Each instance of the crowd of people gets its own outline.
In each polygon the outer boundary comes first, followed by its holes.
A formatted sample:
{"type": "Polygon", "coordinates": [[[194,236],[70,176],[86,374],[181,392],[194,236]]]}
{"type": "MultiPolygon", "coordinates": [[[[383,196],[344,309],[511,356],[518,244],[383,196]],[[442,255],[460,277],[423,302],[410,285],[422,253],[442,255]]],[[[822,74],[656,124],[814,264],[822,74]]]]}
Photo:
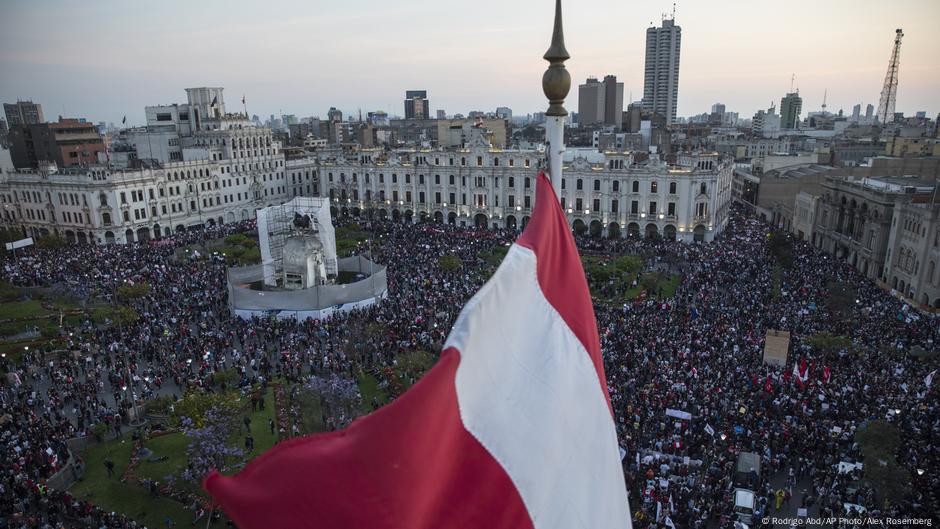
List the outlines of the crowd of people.
{"type": "MultiPolygon", "coordinates": [[[[938,319],[911,309],[859,275],[847,264],[794,240],[792,265],[777,276],[766,239],[772,228],[737,210],[721,237],[711,244],[578,237],[579,247],[595,255],[642,255],[648,269],[680,271],[683,279],[675,295],[665,299],[647,295],[626,303],[597,302],[595,310],[636,527],[723,527],[732,522],[734,465],[739,452],[760,454],[764,468],[758,484],[758,518],[790,502],[841,515],[845,504],[861,505],[872,513],[928,516],[940,511],[934,491],[938,489],[936,392],[923,382],[932,367],[909,356],[914,345],[933,351],[938,338],[938,319]],[[886,418],[901,430],[904,441],[896,460],[912,473],[910,492],[902,501],[888,504],[853,475],[839,473],[839,463],[862,461],[853,433],[869,421],[886,418]],[[788,365],[779,368],[763,363],[764,334],[772,328],[791,332],[792,342],[788,365]],[[850,318],[834,318],[825,302],[834,281],[854,285],[857,299],[850,318]],[[822,352],[809,339],[822,331],[851,338],[851,346],[822,352]]],[[[473,230],[437,223],[368,222],[375,260],[388,266],[389,296],[379,304],[319,320],[241,319],[230,312],[226,297],[226,260],[210,253],[200,260],[181,256],[182,248],[235,233],[255,231],[254,222],[216,226],[137,244],[24,250],[2,260],[2,281],[19,286],[66,285],[75,296],[114,302],[120,286],[147,283],[150,291],[129,303],[139,318],[120,324],[101,325],[88,321],[61,329],[69,344],[61,355],[26,350],[17,361],[0,360],[7,375],[0,388],[0,517],[11,527],[138,527],[123,514],[106,512],[44,484],[71,456],[66,440],[91,435],[102,424],[117,435],[126,430],[138,403],[159,395],[181,395],[186,388],[211,386],[212,375],[235,368],[245,381],[301,380],[313,373],[353,374],[358,369],[377,370],[393,364],[398,355],[412,351],[438,352],[461,308],[492,273],[494,249],[510,245],[518,233],[507,230],[473,230]],[[445,255],[458,256],[463,266],[455,271],[438,265],[445,255]]]]}

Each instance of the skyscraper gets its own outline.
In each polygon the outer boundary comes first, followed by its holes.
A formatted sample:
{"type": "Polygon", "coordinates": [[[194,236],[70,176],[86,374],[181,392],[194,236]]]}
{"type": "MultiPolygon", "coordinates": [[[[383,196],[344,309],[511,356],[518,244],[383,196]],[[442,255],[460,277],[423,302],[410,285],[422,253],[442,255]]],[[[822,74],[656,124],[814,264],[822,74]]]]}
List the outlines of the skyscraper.
{"type": "Polygon", "coordinates": [[[18,101],[13,104],[4,104],[4,110],[6,117],[6,121],[11,128],[16,125],[27,125],[43,123],[44,119],[41,105],[28,101],[18,101]]]}
{"type": "Polygon", "coordinates": [[[675,20],[662,20],[662,27],[651,27],[647,29],[646,40],[646,52],[643,106],[647,109],[662,115],[666,118],[667,124],[675,122],[677,105],[681,34],[681,27],[675,25],[675,20]]]}
{"type": "Polygon", "coordinates": [[[408,90],[404,99],[405,115],[405,119],[429,119],[429,103],[426,90],[408,90]]]}
{"type": "Polygon", "coordinates": [[[606,75],[602,83],[593,77],[587,79],[585,83],[579,86],[578,124],[587,125],[601,123],[621,128],[623,117],[623,83],[618,83],[615,75],[606,75]]]}
{"type": "Polygon", "coordinates": [[[852,122],[857,123],[860,121],[861,109],[861,104],[856,104],[853,108],[852,116],[850,120],[852,122]]]}
{"type": "Polygon", "coordinates": [[[605,101],[604,86],[595,77],[589,77],[584,84],[579,85],[578,114],[580,125],[584,126],[603,122],[605,114],[604,107],[605,101]]]}
{"type": "Polygon", "coordinates": [[[623,83],[618,83],[615,75],[606,75],[603,82],[605,94],[604,123],[608,125],[615,125],[618,129],[622,126],[623,103],[623,83]]]}
{"type": "Polygon", "coordinates": [[[793,129],[797,128],[802,105],[802,99],[797,92],[787,93],[785,97],[781,99],[780,126],[784,129],[793,129]]]}

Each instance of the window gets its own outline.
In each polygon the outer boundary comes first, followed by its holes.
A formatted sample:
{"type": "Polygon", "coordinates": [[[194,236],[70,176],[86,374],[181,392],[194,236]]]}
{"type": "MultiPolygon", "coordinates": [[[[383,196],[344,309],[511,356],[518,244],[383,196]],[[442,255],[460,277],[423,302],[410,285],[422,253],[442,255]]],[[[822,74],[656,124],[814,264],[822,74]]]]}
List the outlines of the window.
{"type": "Polygon", "coordinates": [[[658,191],[658,184],[656,180],[650,182],[650,192],[653,193],[657,193],[658,191]]]}
{"type": "Polygon", "coordinates": [[[397,175],[398,174],[394,173],[390,176],[392,176],[392,183],[395,184],[397,183],[397,175]]]}
{"type": "Polygon", "coordinates": [[[419,202],[420,204],[424,204],[426,202],[425,197],[425,192],[421,191],[420,193],[419,191],[419,202]]]}
{"type": "Polygon", "coordinates": [[[455,177],[452,173],[450,176],[449,174],[449,184],[451,185],[455,185],[455,177]]]}
{"type": "Polygon", "coordinates": [[[707,188],[707,186],[705,182],[702,182],[700,185],[700,194],[706,194],[707,188]]]}
{"type": "Polygon", "coordinates": [[[456,204],[456,194],[452,192],[453,193],[449,193],[449,203],[454,204],[456,204]]]}
{"type": "Polygon", "coordinates": [[[594,191],[600,191],[601,186],[601,182],[599,179],[595,179],[594,182],[594,191]]]}
{"type": "Polygon", "coordinates": [[[638,193],[639,191],[639,181],[636,181],[636,180],[632,182],[632,192],[634,193],[638,193]]]}
{"type": "Polygon", "coordinates": [[[595,212],[599,212],[601,208],[600,203],[600,199],[594,199],[593,202],[593,208],[592,208],[595,212]]]}
{"type": "Polygon", "coordinates": [[[483,164],[483,157],[481,156],[477,156],[477,166],[482,166],[483,164]]]}
{"type": "Polygon", "coordinates": [[[583,190],[583,180],[579,178],[580,179],[576,179],[576,190],[583,190]]]}
{"type": "Polygon", "coordinates": [[[110,213],[103,213],[102,215],[102,219],[103,225],[108,226],[112,224],[110,213]]]}
{"type": "Polygon", "coordinates": [[[496,157],[494,159],[494,166],[499,166],[499,159],[500,158],[496,157]]]}
{"type": "Polygon", "coordinates": [[[524,182],[524,187],[525,189],[529,189],[531,186],[531,182],[529,177],[525,177],[524,182]]]}
{"type": "Polygon", "coordinates": [[[510,176],[509,178],[508,176],[508,187],[510,188],[514,188],[515,186],[514,181],[514,177],[510,176]]]}
{"type": "Polygon", "coordinates": [[[436,204],[440,204],[442,203],[441,198],[441,194],[440,192],[436,192],[435,195],[435,202],[436,204]]]}
{"type": "Polygon", "coordinates": [[[649,203],[649,209],[648,211],[650,215],[655,215],[657,212],[657,204],[654,200],[649,203]]]}
{"type": "Polygon", "coordinates": [[[424,185],[425,183],[425,179],[423,174],[420,174],[419,177],[419,185],[424,185]]]}
{"type": "Polygon", "coordinates": [[[531,208],[531,198],[529,195],[525,195],[524,198],[524,208],[528,209],[531,208]]]}
{"type": "Polygon", "coordinates": [[[611,201],[611,212],[616,214],[617,212],[618,214],[618,200],[615,199],[611,201]]]}
{"type": "Polygon", "coordinates": [[[670,182],[669,185],[669,193],[672,194],[676,194],[677,188],[677,183],[675,182],[670,182]]]}
{"type": "Polygon", "coordinates": [[[669,202],[667,205],[667,214],[670,216],[675,216],[676,212],[676,203],[674,202],[669,202]]]}
{"type": "Polygon", "coordinates": [[[512,208],[515,207],[515,196],[513,195],[509,195],[508,198],[508,207],[512,208]]]}
{"type": "Polygon", "coordinates": [[[634,215],[638,214],[638,201],[635,200],[631,202],[631,214],[635,214],[634,215]]]}
{"type": "Polygon", "coordinates": [[[576,203],[576,207],[575,208],[579,214],[583,209],[583,199],[581,198],[576,198],[575,203],[576,203]]]}
{"type": "Polygon", "coordinates": [[[612,182],[612,188],[613,192],[619,192],[619,181],[616,180],[612,182]]]}
{"type": "Polygon", "coordinates": [[[125,192],[121,192],[120,195],[120,199],[122,204],[127,204],[127,199],[126,194],[125,192]]]}
{"type": "Polygon", "coordinates": [[[435,175],[434,176],[434,184],[436,185],[440,185],[440,176],[441,175],[437,174],[435,175]]]}

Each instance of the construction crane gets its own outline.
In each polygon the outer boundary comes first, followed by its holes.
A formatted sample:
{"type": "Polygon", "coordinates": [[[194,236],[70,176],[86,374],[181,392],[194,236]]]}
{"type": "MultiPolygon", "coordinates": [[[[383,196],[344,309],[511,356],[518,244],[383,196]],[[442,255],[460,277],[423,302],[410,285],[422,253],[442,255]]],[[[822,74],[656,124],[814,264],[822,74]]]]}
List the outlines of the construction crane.
{"type": "Polygon", "coordinates": [[[883,124],[893,122],[898,84],[899,58],[901,42],[904,35],[902,29],[898,28],[896,32],[893,49],[880,98],[877,116],[878,121],[883,124]]]}

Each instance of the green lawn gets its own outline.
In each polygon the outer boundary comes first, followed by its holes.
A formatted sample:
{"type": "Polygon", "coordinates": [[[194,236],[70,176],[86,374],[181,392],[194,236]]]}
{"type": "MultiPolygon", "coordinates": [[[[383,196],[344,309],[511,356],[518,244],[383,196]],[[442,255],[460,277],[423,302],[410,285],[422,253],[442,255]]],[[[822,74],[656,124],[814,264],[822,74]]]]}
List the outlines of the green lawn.
{"type": "Polygon", "coordinates": [[[377,401],[379,407],[387,403],[389,399],[387,391],[378,387],[379,383],[375,376],[364,371],[358,378],[358,383],[360,392],[362,399],[363,410],[367,413],[373,411],[373,399],[377,401]]]}
{"type": "MultiPolygon", "coordinates": [[[[111,441],[93,446],[82,454],[86,464],[86,471],[83,480],[73,485],[69,491],[80,498],[89,500],[102,509],[122,513],[151,528],[166,527],[165,520],[169,516],[177,526],[186,526],[195,517],[194,513],[178,502],[164,497],[155,498],[139,486],[119,481],[129,462],[132,445],[129,434],[118,441],[111,441]],[[108,478],[104,462],[109,454],[115,465],[113,477],[108,478]]],[[[209,526],[215,529],[224,529],[224,522],[217,522],[209,526]]]]}
{"type": "MultiPolygon", "coordinates": [[[[81,454],[86,463],[86,474],[83,481],[72,486],[71,492],[77,496],[91,501],[103,509],[123,513],[152,528],[165,527],[165,519],[169,515],[177,525],[183,526],[192,520],[195,515],[182,504],[164,497],[153,498],[142,488],[136,485],[119,483],[119,479],[129,463],[132,444],[129,433],[123,440],[110,441],[93,446],[81,454]],[[115,465],[115,476],[109,480],[104,462],[109,453],[115,465]]],[[[188,440],[182,432],[152,438],[145,445],[157,456],[168,456],[167,461],[151,462],[142,459],[136,471],[137,476],[163,482],[168,475],[178,472],[186,464],[188,440]]],[[[269,390],[265,396],[265,409],[250,413],[252,434],[255,440],[255,449],[248,457],[253,458],[277,443],[277,433],[271,434],[268,421],[275,416],[273,390],[269,390]]],[[[243,447],[245,434],[244,427],[239,417],[239,426],[232,438],[232,445],[243,447]]],[[[218,521],[210,527],[221,529],[226,525],[218,521]]],[[[181,481],[177,486],[187,487],[181,481]]]]}
{"type": "Polygon", "coordinates": [[[23,318],[43,316],[51,313],[44,308],[39,300],[26,300],[24,301],[10,301],[0,304],[0,320],[14,318],[23,318]]]}

